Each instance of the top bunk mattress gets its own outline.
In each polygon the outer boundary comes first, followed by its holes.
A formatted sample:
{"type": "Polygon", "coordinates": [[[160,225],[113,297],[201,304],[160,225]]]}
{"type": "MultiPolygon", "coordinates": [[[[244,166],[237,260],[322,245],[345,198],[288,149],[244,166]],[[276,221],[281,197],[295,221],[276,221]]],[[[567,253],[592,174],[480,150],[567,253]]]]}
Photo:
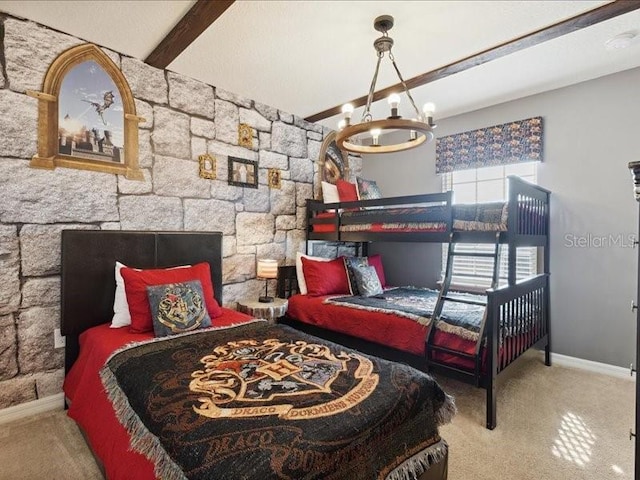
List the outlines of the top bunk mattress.
{"type": "MultiPolygon", "coordinates": [[[[359,210],[345,210],[340,213],[340,232],[447,232],[447,222],[428,221],[429,219],[441,215],[445,215],[447,207],[440,205],[432,206],[419,206],[396,208],[371,208],[359,210]]],[[[457,231],[507,231],[508,210],[506,201],[474,204],[461,204],[453,206],[453,229],[457,231]]],[[[313,224],[313,231],[317,233],[335,232],[335,224],[313,224]]],[[[335,212],[322,212],[315,218],[335,218],[335,212]]]]}

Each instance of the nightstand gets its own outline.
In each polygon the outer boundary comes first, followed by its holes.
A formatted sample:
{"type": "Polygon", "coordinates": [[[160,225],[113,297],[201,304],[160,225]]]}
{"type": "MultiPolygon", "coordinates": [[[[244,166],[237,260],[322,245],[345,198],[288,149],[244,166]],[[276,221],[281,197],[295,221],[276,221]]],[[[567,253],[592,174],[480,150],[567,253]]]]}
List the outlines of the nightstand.
{"type": "Polygon", "coordinates": [[[262,318],[267,320],[271,323],[276,323],[277,319],[285,315],[288,305],[288,299],[274,298],[274,301],[269,303],[262,303],[255,299],[243,299],[237,302],[237,311],[248,314],[256,318],[262,318]]]}

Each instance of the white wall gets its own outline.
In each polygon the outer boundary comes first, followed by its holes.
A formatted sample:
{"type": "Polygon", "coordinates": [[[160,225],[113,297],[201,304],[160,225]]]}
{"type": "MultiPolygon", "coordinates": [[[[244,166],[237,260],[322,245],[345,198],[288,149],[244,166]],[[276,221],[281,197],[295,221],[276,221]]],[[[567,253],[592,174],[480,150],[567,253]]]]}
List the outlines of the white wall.
{"type": "MultiPolygon", "coordinates": [[[[633,198],[631,177],[627,167],[627,162],[640,160],[640,67],[628,71],[442,120],[437,128],[437,137],[540,115],[544,118],[544,163],[538,165],[538,183],[552,191],[551,222],[551,284],[552,350],[558,353],[621,366],[629,365],[634,359],[635,321],[629,305],[636,297],[637,250],[632,248],[628,237],[636,233],[638,222],[638,205],[633,198]],[[579,247],[577,242],[588,242],[587,246],[579,247]]],[[[440,179],[435,174],[435,143],[424,147],[399,155],[363,159],[363,175],[378,181],[385,196],[440,191],[440,179]]],[[[405,271],[412,280],[424,268],[409,256],[392,267],[385,262],[385,268],[398,273],[405,271]]],[[[440,263],[439,248],[434,252],[430,245],[416,246],[434,257],[429,264],[440,263]]],[[[429,277],[422,282],[428,285],[434,272],[427,267],[429,277]]]]}

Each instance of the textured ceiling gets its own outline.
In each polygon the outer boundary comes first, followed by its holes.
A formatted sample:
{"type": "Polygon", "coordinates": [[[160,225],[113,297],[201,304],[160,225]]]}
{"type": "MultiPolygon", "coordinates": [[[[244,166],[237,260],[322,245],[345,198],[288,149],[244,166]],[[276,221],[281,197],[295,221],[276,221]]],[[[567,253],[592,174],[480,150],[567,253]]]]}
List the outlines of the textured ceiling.
{"type": "MultiPolygon", "coordinates": [[[[299,115],[306,116],[366,94],[376,61],[372,42],[380,34],[373,29],[373,19],[380,14],[394,15],[396,23],[390,34],[395,40],[394,54],[405,79],[431,70],[607,3],[600,1],[292,1],[245,1],[239,0],[172,63],[169,69],[299,115]]],[[[625,50],[611,51],[604,49],[604,41],[619,33],[640,30],[640,14],[636,11],[474,68],[416,89],[412,92],[418,104],[431,100],[438,106],[438,116],[448,116],[579,82],[618,71],[640,66],[640,41],[625,50]]],[[[193,1],[0,1],[0,10],[36,21],[143,60],[192,5],[193,1]]],[[[398,82],[391,65],[385,61],[381,67],[378,89],[398,82]]],[[[409,117],[408,103],[404,97],[400,112],[409,117]]],[[[383,102],[377,102],[376,110],[387,110],[383,102]]],[[[336,118],[322,122],[335,127],[336,118]]]]}

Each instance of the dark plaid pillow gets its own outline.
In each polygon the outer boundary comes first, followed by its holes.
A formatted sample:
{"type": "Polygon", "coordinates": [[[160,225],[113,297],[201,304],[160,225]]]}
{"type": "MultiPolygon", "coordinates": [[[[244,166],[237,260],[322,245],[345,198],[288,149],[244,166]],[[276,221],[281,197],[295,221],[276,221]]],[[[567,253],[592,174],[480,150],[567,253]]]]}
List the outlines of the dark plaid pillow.
{"type": "Polygon", "coordinates": [[[383,290],[379,278],[375,269],[373,266],[360,266],[352,268],[355,278],[360,296],[366,297],[383,294],[383,290]]]}
{"type": "Polygon", "coordinates": [[[360,295],[357,284],[354,274],[353,269],[359,266],[368,266],[368,257],[360,257],[348,256],[344,258],[345,267],[348,275],[349,287],[350,293],[355,296],[360,295]]]}
{"type": "Polygon", "coordinates": [[[147,287],[147,292],[152,314],[154,332],[156,337],[162,337],[190,331],[200,328],[211,326],[211,320],[206,308],[202,286],[199,280],[175,283],[147,287]]]}

